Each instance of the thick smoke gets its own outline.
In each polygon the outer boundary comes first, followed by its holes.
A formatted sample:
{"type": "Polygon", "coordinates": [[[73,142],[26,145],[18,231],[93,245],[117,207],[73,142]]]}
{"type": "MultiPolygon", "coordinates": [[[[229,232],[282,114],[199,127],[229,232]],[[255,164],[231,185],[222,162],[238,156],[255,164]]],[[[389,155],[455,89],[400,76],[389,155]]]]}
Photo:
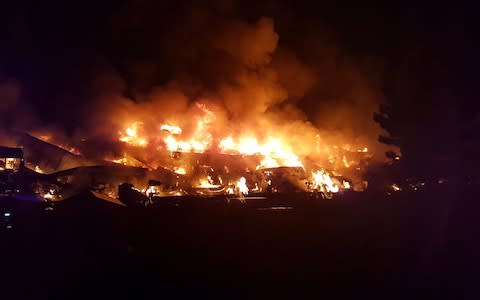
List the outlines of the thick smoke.
{"type": "MultiPolygon", "coordinates": [[[[203,105],[216,116],[208,125],[213,137],[213,142],[230,134],[237,136],[253,133],[261,139],[271,135],[279,135],[287,137],[295,152],[303,157],[316,156],[313,152],[327,145],[336,145],[355,151],[360,147],[368,147],[379,159],[383,158],[383,151],[377,141],[380,130],[371,118],[382,98],[379,81],[380,73],[377,62],[367,62],[351,57],[323,30],[311,30],[322,27],[312,21],[302,21],[293,14],[287,16],[279,9],[259,6],[245,14],[244,4],[233,2],[211,4],[207,6],[189,2],[176,5],[146,1],[126,1],[109,16],[96,23],[98,28],[90,33],[98,51],[86,51],[90,63],[83,66],[74,87],[83,86],[82,92],[71,91],[62,94],[62,100],[56,103],[56,111],[68,111],[75,124],[75,131],[71,143],[79,145],[83,139],[91,141],[96,147],[82,147],[88,155],[115,156],[121,155],[123,145],[118,142],[118,133],[134,122],[142,121],[142,131],[157,131],[160,124],[167,123],[181,126],[187,136],[195,130],[193,122],[206,112],[198,104],[203,105]],[[68,109],[74,102],[75,112],[68,109]]],[[[77,66],[79,51],[75,51],[62,58],[73,66],[77,66]]],[[[53,124],[58,129],[62,124],[53,124]]]]}

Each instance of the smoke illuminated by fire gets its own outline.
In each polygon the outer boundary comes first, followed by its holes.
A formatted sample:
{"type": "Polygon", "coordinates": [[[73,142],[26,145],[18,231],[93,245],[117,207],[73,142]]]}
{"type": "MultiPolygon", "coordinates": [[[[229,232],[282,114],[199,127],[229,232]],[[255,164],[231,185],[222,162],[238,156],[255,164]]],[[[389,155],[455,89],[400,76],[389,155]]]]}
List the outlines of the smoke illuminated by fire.
{"type": "MultiPolygon", "coordinates": [[[[265,119],[263,123],[270,126],[260,127],[253,123],[249,126],[238,124],[238,128],[247,128],[243,130],[235,128],[235,124],[225,127],[218,124],[216,114],[205,105],[197,103],[195,113],[180,122],[190,129],[185,131],[179,124],[171,121],[164,123],[157,123],[153,120],[150,125],[138,120],[128,125],[120,131],[118,139],[133,149],[138,149],[160,155],[165,152],[178,153],[204,153],[230,155],[243,159],[243,157],[260,157],[255,168],[256,170],[284,167],[299,167],[310,171],[313,184],[311,189],[325,193],[335,193],[343,189],[352,189],[351,182],[334,180],[331,174],[324,169],[320,170],[314,166],[323,166],[327,164],[338,175],[348,171],[351,175],[352,169],[360,172],[360,161],[368,155],[368,148],[359,144],[356,149],[350,143],[340,146],[325,143],[320,145],[318,131],[311,127],[307,127],[308,136],[304,132],[286,131],[265,119]],[[301,140],[298,136],[302,137],[309,136],[314,138],[301,140]]],[[[199,188],[219,188],[222,184],[215,183],[209,175],[199,179],[194,185],[199,188]]],[[[249,191],[245,178],[241,177],[235,185],[245,195],[249,191]]],[[[192,166],[184,167],[176,166],[168,167],[163,165],[177,174],[185,175],[192,166]]],[[[113,161],[119,163],[130,165],[125,156],[113,161]]]]}
{"type": "Polygon", "coordinates": [[[142,126],[142,122],[136,122],[126,128],[124,132],[120,132],[120,141],[124,142],[137,146],[145,147],[148,143],[148,142],[145,138],[141,137],[140,137],[138,132],[140,127],[142,126]]]}
{"type": "MultiPolygon", "coordinates": [[[[129,166],[140,167],[153,171],[172,173],[165,179],[177,183],[177,178],[188,177],[190,187],[210,187],[219,185],[208,179],[209,174],[198,174],[199,165],[215,164],[215,172],[223,172],[225,182],[236,186],[245,185],[245,191],[261,183],[248,177],[265,169],[285,167],[302,168],[317,188],[332,192],[341,189],[355,188],[355,181],[359,183],[373,153],[384,153],[377,148],[378,126],[371,120],[381,98],[369,73],[348,59],[338,49],[331,52],[329,45],[319,45],[316,37],[309,37],[312,53],[297,51],[287,43],[279,44],[281,33],[277,31],[273,18],[258,16],[256,20],[229,15],[217,17],[215,9],[198,15],[186,7],[172,14],[172,30],[152,35],[152,48],[147,50],[157,55],[142,61],[124,59],[130,63],[115,65],[107,59],[99,59],[85,86],[89,88],[81,116],[71,116],[81,124],[69,133],[49,132],[47,141],[75,154],[91,159],[93,164],[104,161],[129,166]],[[335,177],[345,176],[350,182],[334,182],[335,177]]],[[[105,28],[113,36],[127,34],[136,30],[124,30],[132,26],[127,19],[119,18],[125,28],[105,28]]],[[[132,42],[130,49],[138,57],[150,57],[132,42]]],[[[45,170],[50,172],[69,164],[68,162],[45,170]]],[[[122,53],[118,61],[123,61],[122,53]]]]}
{"type": "MultiPolygon", "coordinates": [[[[347,159],[347,154],[337,155],[331,152],[339,147],[335,145],[322,145],[322,150],[309,148],[313,141],[303,140],[301,144],[297,144],[296,136],[281,131],[277,131],[272,128],[257,128],[256,133],[253,128],[249,129],[249,133],[245,133],[235,136],[226,132],[226,136],[221,136],[223,130],[217,126],[215,113],[207,108],[205,104],[195,104],[201,111],[192,119],[193,128],[188,135],[178,124],[167,123],[148,126],[153,131],[146,131],[140,120],[126,126],[119,134],[118,140],[134,147],[144,148],[150,145],[154,151],[166,151],[185,153],[203,153],[207,150],[224,154],[247,156],[258,155],[263,157],[256,168],[295,167],[304,167],[301,157],[311,156],[316,157],[324,155],[325,151],[329,152],[328,159],[331,163],[341,162],[346,169],[358,162],[347,159]]],[[[360,153],[368,153],[368,147],[361,147],[355,152],[360,153]]],[[[125,158],[120,158],[112,161],[128,165],[125,158]]],[[[178,174],[184,174],[185,168],[178,174]]],[[[304,133],[296,133],[300,136],[304,133]]]]}

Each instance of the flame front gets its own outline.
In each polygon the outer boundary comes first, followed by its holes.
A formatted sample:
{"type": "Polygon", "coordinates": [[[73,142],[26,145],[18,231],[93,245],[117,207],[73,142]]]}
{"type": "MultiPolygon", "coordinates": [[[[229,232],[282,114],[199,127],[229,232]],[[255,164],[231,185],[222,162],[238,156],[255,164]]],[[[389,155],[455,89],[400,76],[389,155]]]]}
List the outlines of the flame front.
{"type": "Polygon", "coordinates": [[[122,132],[120,132],[120,141],[136,146],[145,147],[148,143],[147,139],[143,137],[140,137],[138,132],[140,127],[144,124],[140,122],[134,122],[122,132]]]}
{"type": "Polygon", "coordinates": [[[240,193],[244,194],[242,195],[247,195],[249,191],[248,187],[247,186],[247,182],[245,178],[246,177],[241,177],[237,182],[237,187],[240,193]]]}
{"type": "Polygon", "coordinates": [[[324,192],[333,193],[337,193],[340,189],[338,185],[334,183],[332,179],[328,173],[323,170],[319,170],[315,172],[312,172],[312,176],[314,181],[313,189],[318,190],[324,192]]]}
{"type": "MultiPolygon", "coordinates": [[[[295,153],[291,149],[290,145],[282,140],[280,137],[269,137],[263,144],[254,136],[241,136],[235,139],[231,136],[223,137],[216,145],[212,145],[213,136],[209,129],[215,118],[214,114],[203,106],[199,106],[204,110],[205,114],[196,121],[196,125],[192,134],[186,138],[182,138],[183,129],[179,126],[166,123],[159,126],[159,131],[157,134],[162,136],[163,145],[157,146],[172,152],[189,152],[202,153],[209,149],[214,148],[218,149],[220,153],[227,154],[254,155],[260,155],[264,158],[256,168],[271,168],[283,166],[290,167],[303,167],[303,164],[295,153]]],[[[130,145],[138,147],[145,147],[158,139],[154,136],[141,136],[139,132],[143,125],[139,120],[129,125],[125,130],[119,132],[119,140],[130,145]]],[[[122,164],[125,160],[113,160],[122,164]]]]}
{"type": "Polygon", "coordinates": [[[219,144],[220,152],[230,154],[253,155],[262,155],[264,158],[256,168],[273,168],[282,166],[291,167],[304,167],[298,156],[291,151],[287,149],[291,148],[286,143],[282,143],[281,139],[271,138],[265,143],[260,144],[255,137],[240,137],[237,143],[230,135],[229,137],[222,139],[219,144]]]}
{"type": "MultiPolygon", "coordinates": [[[[257,157],[255,169],[259,170],[264,169],[284,167],[297,167],[314,170],[311,174],[314,189],[331,193],[335,193],[342,189],[348,189],[353,188],[348,181],[336,181],[323,169],[317,172],[319,166],[323,167],[328,163],[337,176],[341,169],[347,172],[353,172],[360,169],[358,157],[368,155],[368,148],[363,146],[354,147],[349,142],[342,146],[322,143],[318,134],[312,136],[311,141],[294,139],[295,131],[278,130],[273,123],[263,122],[269,126],[260,126],[261,122],[248,126],[244,124],[233,124],[227,128],[220,128],[217,124],[217,116],[203,104],[196,104],[197,112],[185,119],[176,118],[171,120],[163,120],[157,124],[150,122],[146,125],[147,120],[137,120],[127,125],[124,129],[119,131],[119,140],[135,148],[145,148],[147,153],[153,154],[161,151],[175,153],[217,153],[227,155],[238,155],[240,159],[245,156],[257,157]],[[307,159],[309,163],[309,167],[304,166],[307,159]]],[[[192,170],[192,162],[183,162],[182,168],[176,164],[164,167],[178,174],[187,175],[186,169],[192,170]]],[[[215,188],[219,186],[205,175],[203,179],[191,185],[203,188],[215,188]]],[[[237,187],[241,184],[244,191],[249,192],[245,182],[237,181],[237,187]]],[[[125,157],[113,161],[118,163],[129,164],[125,157]]],[[[146,161],[146,165],[153,165],[146,161]]]]}

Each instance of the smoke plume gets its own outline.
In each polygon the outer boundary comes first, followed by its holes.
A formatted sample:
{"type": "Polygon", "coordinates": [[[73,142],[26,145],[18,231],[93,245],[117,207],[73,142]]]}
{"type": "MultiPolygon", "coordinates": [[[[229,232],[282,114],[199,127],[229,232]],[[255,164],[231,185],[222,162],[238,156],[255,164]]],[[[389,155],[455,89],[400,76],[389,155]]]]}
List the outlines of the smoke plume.
{"type": "MultiPolygon", "coordinates": [[[[194,1],[176,4],[147,1],[126,1],[117,5],[113,13],[93,20],[88,35],[72,33],[82,43],[94,45],[73,50],[68,49],[56,65],[57,71],[65,75],[58,90],[54,87],[49,91],[54,102],[55,112],[64,112],[68,115],[59,117],[57,113],[45,122],[56,128],[62,128],[62,120],[67,119],[74,131],[59,135],[61,140],[70,138],[73,145],[89,139],[96,147],[82,147],[92,155],[121,155],[124,146],[118,142],[119,133],[134,122],[141,122],[141,132],[156,132],[161,124],[173,124],[182,127],[184,136],[195,134],[195,122],[209,114],[214,115],[205,123],[213,144],[225,136],[257,135],[260,139],[278,135],[288,138],[288,143],[299,156],[315,158],[319,148],[334,145],[352,151],[367,147],[375,157],[383,158],[383,150],[377,141],[380,130],[371,118],[382,99],[380,84],[381,67],[375,60],[364,60],[349,55],[315,19],[305,20],[274,5],[258,5],[246,10],[246,4],[234,2],[201,5],[194,1]]],[[[18,92],[15,88],[1,85],[0,89],[5,90],[0,107],[2,116],[15,102],[18,92]]]]}

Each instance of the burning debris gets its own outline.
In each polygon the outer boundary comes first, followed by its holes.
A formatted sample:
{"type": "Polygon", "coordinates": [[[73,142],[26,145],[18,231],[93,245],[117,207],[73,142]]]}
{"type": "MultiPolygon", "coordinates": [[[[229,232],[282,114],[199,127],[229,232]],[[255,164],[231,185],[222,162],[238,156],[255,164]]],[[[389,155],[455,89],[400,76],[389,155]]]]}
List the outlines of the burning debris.
{"type": "MultiPolygon", "coordinates": [[[[197,196],[236,195],[240,198],[263,193],[315,193],[329,196],[349,190],[360,191],[365,188],[363,175],[374,154],[378,129],[370,117],[377,107],[378,97],[356,66],[344,66],[340,69],[326,70],[337,78],[347,78],[344,84],[349,89],[338,88],[339,99],[345,103],[335,108],[316,106],[309,112],[299,104],[304,100],[308,102],[322,94],[333,95],[338,93],[329,90],[330,82],[320,83],[313,61],[305,61],[289,50],[279,46],[279,33],[275,31],[273,18],[261,17],[255,22],[218,18],[218,23],[209,21],[217,18],[206,18],[199,26],[207,30],[195,30],[198,34],[192,35],[190,26],[178,26],[179,36],[195,36],[191,49],[200,56],[193,62],[181,54],[184,44],[174,45],[170,36],[165,37],[172,42],[163,44],[172,55],[172,74],[166,74],[167,81],[161,82],[156,79],[144,89],[137,89],[105,61],[94,71],[89,93],[94,106],[84,108],[85,115],[73,119],[82,120],[73,133],[67,134],[59,130],[30,130],[15,141],[25,149],[26,166],[35,172],[44,174],[37,192],[49,200],[64,198],[82,189],[89,189],[114,197],[120,196],[118,186],[124,183],[132,184],[131,189],[150,201],[154,199],[188,194],[197,196]],[[187,69],[177,68],[176,63],[180,66],[197,65],[199,69],[183,76],[187,69]],[[318,95],[312,93],[314,85],[321,91],[318,95]],[[357,118],[350,112],[360,112],[361,116],[357,118]]],[[[148,81],[145,74],[131,77],[148,81]]],[[[183,24],[191,24],[187,13],[183,24]]],[[[121,188],[123,195],[128,185],[121,188]]]]}
{"type": "Polygon", "coordinates": [[[118,132],[117,143],[121,152],[119,157],[108,153],[102,161],[90,156],[83,149],[82,143],[88,143],[87,139],[81,140],[80,144],[56,144],[54,138],[36,138],[26,133],[14,134],[27,155],[24,163],[23,157],[4,156],[5,169],[22,169],[24,164],[29,174],[25,188],[49,203],[64,200],[85,190],[89,190],[114,198],[126,199],[127,205],[144,205],[157,203],[163,199],[188,195],[204,197],[235,197],[242,202],[249,197],[283,193],[310,193],[331,199],[333,194],[351,189],[355,182],[342,176],[341,172],[347,170],[352,174],[353,165],[360,178],[361,168],[368,162],[369,154],[365,147],[355,151],[340,150],[335,145],[334,150],[343,158],[331,160],[339,155],[330,153],[328,158],[332,171],[317,167],[320,163],[314,159],[320,157],[325,153],[312,151],[306,152],[304,145],[293,145],[288,136],[280,134],[262,134],[257,137],[254,132],[237,135],[230,133],[224,136],[215,126],[216,114],[205,106],[198,104],[200,116],[192,119],[195,124],[191,130],[185,130],[171,122],[154,126],[137,121],[118,132]],[[337,163],[347,161],[343,166],[337,163]]]}
{"type": "MultiPolygon", "coordinates": [[[[89,166],[92,161],[81,155],[71,153],[62,148],[34,138],[29,135],[24,135],[23,142],[29,158],[34,158],[33,162],[27,160],[25,166],[36,166],[25,170],[29,172],[28,189],[49,203],[64,200],[85,190],[89,190],[115,198],[136,198],[135,202],[127,200],[128,205],[134,205],[157,202],[166,197],[175,197],[187,195],[207,197],[232,195],[243,201],[249,195],[292,192],[317,193],[332,198],[331,194],[350,188],[350,182],[339,179],[324,169],[307,172],[306,168],[295,153],[283,149],[283,144],[272,139],[264,144],[259,144],[255,138],[241,139],[237,143],[230,137],[220,140],[217,147],[210,142],[196,144],[209,145],[209,148],[202,148],[200,153],[194,152],[201,147],[192,147],[187,152],[177,148],[172,152],[168,146],[151,138],[139,138],[139,143],[136,136],[141,132],[137,126],[135,130],[127,131],[128,140],[120,134],[119,141],[128,145],[121,160],[107,159],[101,164],[89,166]],[[63,161],[65,156],[75,158],[78,164],[86,165],[48,173],[38,166],[53,166],[49,163],[58,154],[63,161]],[[154,146],[161,160],[146,163],[144,158],[136,156],[136,149],[154,146]],[[38,150],[46,156],[40,157],[34,150],[38,150]],[[159,163],[165,166],[147,167],[159,163]]],[[[19,160],[22,164],[10,164],[11,158],[5,157],[6,169],[12,166],[23,167],[23,156],[12,159],[19,160]]],[[[164,132],[167,128],[169,134],[182,132],[180,127],[171,125],[162,127],[164,132]]],[[[176,140],[180,144],[196,145],[195,143],[176,140]]]]}
{"type": "Polygon", "coordinates": [[[17,172],[23,167],[24,163],[24,157],[23,152],[22,150],[18,148],[0,147],[0,171],[8,170],[13,172],[17,172]]]}

